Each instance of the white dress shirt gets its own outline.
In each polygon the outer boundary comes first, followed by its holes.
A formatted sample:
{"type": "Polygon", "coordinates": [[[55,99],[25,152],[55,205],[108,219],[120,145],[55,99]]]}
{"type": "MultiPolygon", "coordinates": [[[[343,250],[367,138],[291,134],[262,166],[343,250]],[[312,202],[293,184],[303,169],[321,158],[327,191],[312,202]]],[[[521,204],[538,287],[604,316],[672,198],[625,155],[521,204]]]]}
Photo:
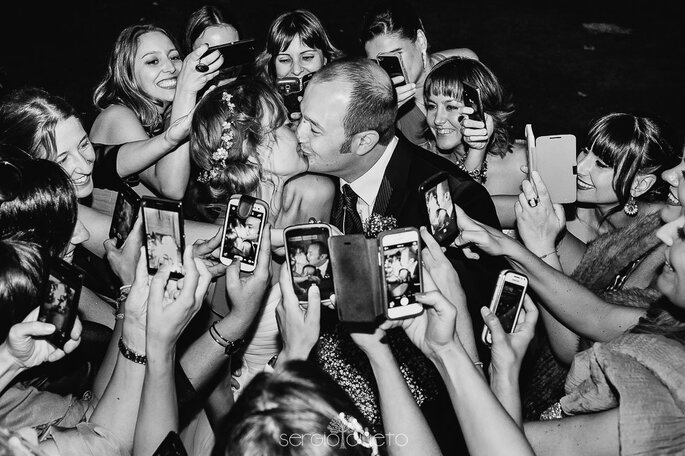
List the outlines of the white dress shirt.
{"type": "Polygon", "coordinates": [[[398,137],[393,137],[381,156],[373,166],[365,173],[353,182],[349,183],[340,178],[340,186],[341,190],[345,184],[349,184],[353,191],[358,195],[357,206],[357,210],[363,223],[371,214],[388,164],[392,156],[398,141],[398,137]]]}

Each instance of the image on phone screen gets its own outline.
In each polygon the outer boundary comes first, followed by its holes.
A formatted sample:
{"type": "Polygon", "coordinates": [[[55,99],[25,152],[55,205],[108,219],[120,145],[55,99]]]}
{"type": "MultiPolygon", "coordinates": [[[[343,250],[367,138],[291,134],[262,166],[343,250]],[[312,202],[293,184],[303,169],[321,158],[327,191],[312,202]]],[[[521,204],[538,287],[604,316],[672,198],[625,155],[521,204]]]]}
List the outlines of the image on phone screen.
{"type": "Polygon", "coordinates": [[[456,215],[451,197],[448,180],[444,180],[425,192],[425,201],[428,212],[431,232],[435,239],[439,243],[457,233],[458,229],[456,222],[456,215]]]}
{"type": "Polygon", "coordinates": [[[419,269],[419,245],[418,240],[404,243],[383,246],[383,261],[384,273],[387,291],[388,307],[390,309],[411,304],[416,302],[414,295],[420,291],[421,287],[419,269]]]}
{"type": "Polygon", "coordinates": [[[502,290],[498,305],[495,311],[496,316],[498,317],[502,326],[507,333],[510,333],[513,329],[521,300],[524,292],[524,287],[519,285],[505,280],[502,290]]]}
{"type": "Polygon", "coordinates": [[[117,198],[114,209],[112,222],[109,237],[116,239],[116,246],[121,247],[133,228],[138,210],[138,204],[133,202],[120,191],[117,198]]]}
{"type": "Polygon", "coordinates": [[[242,221],[238,216],[238,206],[234,204],[229,204],[227,217],[228,221],[221,256],[227,258],[234,259],[238,258],[243,263],[250,265],[254,265],[257,256],[262,225],[265,223],[264,218],[264,212],[257,211],[253,209],[248,216],[242,221]]]}
{"type": "Polygon", "coordinates": [[[56,331],[51,335],[47,336],[48,341],[61,348],[69,338],[75,321],[80,293],[82,276],[70,265],[58,264],[50,270],[45,299],[39,311],[38,321],[50,323],[56,327],[56,331]],[[70,280],[69,276],[73,276],[70,280]]]}
{"type": "Polygon", "coordinates": [[[308,289],[313,284],[319,286],[321,301],[330,300],[330,296],[334,293],[334,288],[328,243],[329,232],[327,228],[319,229],[305,229],[289,233],[286,242],[290,262],[291,274],[294,289],[299,301],[308,302],[308,289]]]}
{"type": "Polygon", "coordinates": [[[158,270],[161,266],[170,265],[172,273],[179,275],[182,274],[182,241],[180,227],[180,218],[177,212],[164,210],[146,206],[143,212],[145,220],[146,234],[146,241],[148,260],[148,268],[154,271],[158,270]]]}

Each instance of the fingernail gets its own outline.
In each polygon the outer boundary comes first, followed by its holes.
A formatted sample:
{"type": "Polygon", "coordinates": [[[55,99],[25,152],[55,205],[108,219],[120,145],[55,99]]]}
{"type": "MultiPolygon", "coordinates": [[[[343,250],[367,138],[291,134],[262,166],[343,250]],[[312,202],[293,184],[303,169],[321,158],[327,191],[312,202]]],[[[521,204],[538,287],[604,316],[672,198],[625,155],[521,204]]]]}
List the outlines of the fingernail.
{"type": "Polygon", "coordinates": [[[484,306],[481,309],[481,314],[485,316],[490,315],[491,313],[490,309],[488,307],[484,306]]]}

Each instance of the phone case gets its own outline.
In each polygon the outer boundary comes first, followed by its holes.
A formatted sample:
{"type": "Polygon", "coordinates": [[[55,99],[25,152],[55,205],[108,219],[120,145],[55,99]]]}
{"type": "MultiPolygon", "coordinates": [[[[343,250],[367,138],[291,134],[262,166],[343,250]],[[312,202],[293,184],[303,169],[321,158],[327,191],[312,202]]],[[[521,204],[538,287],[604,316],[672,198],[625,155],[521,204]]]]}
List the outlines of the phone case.
{"type": "Polygon", "coordinates": [[[559,135],[538,137],[535,144],[533,165],[540,175],[546,186],[553,203],[571,203],[576,201],[577,195],[577,186],[576,139],[573,134],[559,135]]]}
{"type": "MultiPolygon", "coordinates": [[[[239,220],[246,220],[252,213],[255,206],[260,206],[263,210],[263,217],[259,228],[259,232],[257,236],[257,245],[251,251],[249,256],[254,258],[254,263],[249,262],[243,262],[241,258],[240,270],[246,272],[252,272],[256,267],[259,249],[261,245],[261,239],[264,227],[268,220],[269,210],[268,204],[262,200],[248,195],[235,194],[229,199],[228,206],[237,205],[237,211],[236,215],[239,220]]],[[[225,264],[230,264],[230,262],[224,262],[223,259],[229,257],[225,255],[227,247],[225,244],[227,239],[227,230],[230,219],[228,215],[231,209],[227,209],[227,215],[224,223],[222,241],[220,248],[221,261],[225,264]]],[[[232,256],[228,259],[233,260],[236,256],[232,256]]],[[[240,253],[239,250],[233,253],[240,253]]]]}
{"type": "Polygon", "coordinates": [[[471,119],[483,122],[485,122],[485,113],[482,102],[481,94],[478,88],[466,83],[462,83],[463,89],[464,104],[474,109],[474,113],[469,115],[471,119]]]}
{"type": "Polygon", "coordinates": [[[384,313],[383,295],[378,243],[376,239],[367,239],[361,234],[352,235],[336,236],[329,238],[329,248],[334,279],[334,284],[338,317],[342,322],[369,323],[373,322],[384,313]]]}
{"type": "Polygon", "coordinates": [[[38,320],[56,325],[56,332],[46,337],[47,340],[57,347],[62,348],[69,339],[78,311],[78,307],[83,281],[84,273],[74,266],[58,258],[49,258],[49,276],[45,293],[44,301],[39,310],[38,320]]]}
{"type": "MultiPolygon", "coordinates": [[[[449,245],[458,236],[459,232],[456,221],[456,213],[452,206],[450,216],[446,220],[442,220],[434,226],[432,218],[431,210],[426,202],[426,218],[427,226],[438,243],[442,245],[449,245]]],[[[423,201],[427,201],[426,193],[431,191],[443,182],[447,182],[447,189],[450,193],[450,201],[451,199],[451,189],[449,185],[449,175],[445,172],[440,172],[424,181],[419,187],[419,193],[423,201]]],[[[446,209],[441,204],[436,192],[436,203],[440,209],[446,209]]],[[[452,205],[455,204],[451,200],[452,205]]]]}
{"type": "Polygon", "coordinates": [[[141,198],[128,184],[122,181],[115,205],[109,233],[109,238],[116,238],[116,247],[120,248],[130,233],[138,215],[141,198]],[[126,203],[132,208],[124,214],[124,203],[126,203]]]}
{"type": "MultiPolygon", "coordinates": [[[[525,275],[509,269],[505,269],[500,272],[491,300],[489,307],[490,311],[495,314],[497,313],[497,308],[502,296],[502,292],[507,281],[506,278],[508,274],[513,274],[524,277],[526,279],[523,288],[523,295],[519,302],[510,332],[516,327],[522,307],[523,297],[527,291],[528,283],[528,279],[525,275]]],[[[491,334],[488,327],[484,325],[481,337],[483,343],[489,346],[492,344],[491,334]]]]}
{"type": "MultiPolygon", "coordinates": [[[[381,269],[381,284],[383,296],[383,305],[385,313],[388,319],[397,319],[408,318],[420,314],[423,310],[423,306],[419,304],[416,312],[410,313],[404,313],[399,316],[391,316],[389,311],[390,297],[388,294],[388,288],[386,280],[386,274],[384,262],[384,253],[383,248],[385,243],[385,239],[392,236],[409,232],[413,232],[418,246],[416,262],[414,271],[418,274],[420,288],[416,291],[423,292],[423,283],[421,259],[421,249],[420,251],[421,239],[418,229],[411,227],[405,227],[393,230],[385,231],[380,234],[378,238],[378,250],[379,266],[381,269]]],[[[398,287],[408,288],[410,281],[406,280],[399,283],[398,287]]],[[[402,297],[404,298],[406,291],[402,291],[400,295],[394,298],[402,297]]],[[[402,307],[408,305],[399,300],[402,307]]],[[[416,303],[407,304],[412,306],[416,303]]]]}
{"type": "Polygon", "coordinates": [[[379,53],[377,56],[377,60],[380,66],[387,72],[391,79],[398,76],[402,76],[405,80],[402,82],[392,84],[395,87],[409,83],[407,73],[401,57],[399,53],[395,52],[393,53],[379,53]]]}
{"type": "MultiPolygon", "coordinates": [[[[182,202],[174,200],[144,196],[141,202],[142,213],[145,233],[145,242],[146,254],[148,258],[148,269],[151,274],[156,273],[157,269],[151,267],[149,262],[151,257],[149,242],[150,235],[153,234],[161,235],[160,246],[165,247],[164,236],[172,236],[174,242],[178,242],[177,246],[180,251],[180,264],[182,267],[182,256],[185,249],[184,223],[182,207],[182,202]],[[150,227],[144,213],[147,208],[164,212],[170,212],[176,214],[177,225],[177,232],[172,233],[151,231],[157,227],[150,227]],[[175,238],[178,234],[178,239],[175,238]]],[[[170,276],[175,279],[183,277],[181,271],[172,271],[170,276]]],[[[170,249],[164,248],[165,252],[170,249]]]]}
{"type": "Polygon", "coordinates": [[[227,69],[237,67],[243,65],[248,65],[253,63],[255,59],[255,39],[245,39],[242,40],[210,47],[201,58],[203,58],[210,54],[215,50],[219,50],[223,56],[224,60],[220,69],[227,69]]]}

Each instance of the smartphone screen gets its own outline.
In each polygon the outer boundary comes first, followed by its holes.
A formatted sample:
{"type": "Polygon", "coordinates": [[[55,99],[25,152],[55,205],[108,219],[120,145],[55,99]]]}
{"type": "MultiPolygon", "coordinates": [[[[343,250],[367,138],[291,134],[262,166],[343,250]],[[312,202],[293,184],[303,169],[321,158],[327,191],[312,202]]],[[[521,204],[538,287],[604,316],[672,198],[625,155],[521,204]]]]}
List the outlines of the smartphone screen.
{"type": "Polygon", "coordinates": [[[463,83],[463,96],[465,105],[474,109],[474,113],[470,114],[469,117],[474,120],[485,122],[485,114],[482,102],[480,90],[477,88],[466,83],[463,83]]]}
{"type": "Polygon", "coordinates": [[[416,303],[415,294],[421,291],[420,257],[418,235],[416,239],[403,242],[393,243],[382,242],[382,258],[388,308],[388,318],[395,318],[416,313],[408,308],[413,305],[418,307],[419,313],[423,309],[422,305],[416,303]]]}
{"type": "Polygon", "coordinates": [[[456,221],[456,215],[451,197],[449,180],[445,179],[433,186],[427,189],[424,194],[426,207],[428,212],[431,233],[438,243],[450,241],[456,237],[459,232],[456,221]]]}
{"type": "Polygon", "coordinates": [[[252,209],[247,217],[243,219],[238,216],[238,199],[230,199],[227,211],[226,225],[222,245],[221,257],[231,260],[238,259],[244,264],[254,267],[259,249],[259,245],[266,215],[262,206],[253,205],[252,209]]]}
{"type": "Polygon", "coordinates": [[[392,53],[384,54],[382,53],[377,55],[377,60],[380,66],[387,72],[391,79],[401,75],[404,80],[397,83],[393,83],[394,88],[408,83],[407,76],[402,63],[401,56],[396,53],[392,53]]]}
{"type": "Polygon", "coordinates": [[[290,265],[291,276],[294,289],[299,301],[304,303],[308,302],[308,288],[315,283],[319,288],[322,302],[330,301],[330,297],[334,292],[334,287],[328,242],[330,235],[330,228],[326,225],[317,224],[317,225],[299,227],[288,230],[285,235],[287,254],[287,259],[290,265]]]}
{"type": "Polygon", "coordinates": [[[148,267],[149,273],[154,273],[162,266],[167,265],[171,266],[172,277],[182,277],[183,252],[184,244],[182,233],[182,220],[180,210],[180,203],[174,203],[178,210],[165,209],[166,204],[156,205],[152,199],[143,199],[143,211],[148,267]]]}
{"type": "Polygon", "coordinates": [[[500,296],[495,313],[505,331],[509,333],[513,330],[522,301],[525,290],[525,286],[507,281],[505,281],[500,296]]]}
{"type": "Polygon", "coordinates": [[[128,189],[130,192],[119,192],[117,198],[115,205],[109,234],[109,238],[116,238],[116,246],[121,247],[131,231],[135,222],[139,208],[139,199],[132,189],[128,189]]]}
{"type": "Polygon", "coordinates": [[[59,259],[52,259],[45,298],[39,310],[38,321],[50,323],[56,327],[56,331],[47,337],[47,340],[57,347],[62,348],[69,339],[76,318],[82,285],[83,275],[77,268],[59,259]]]}

